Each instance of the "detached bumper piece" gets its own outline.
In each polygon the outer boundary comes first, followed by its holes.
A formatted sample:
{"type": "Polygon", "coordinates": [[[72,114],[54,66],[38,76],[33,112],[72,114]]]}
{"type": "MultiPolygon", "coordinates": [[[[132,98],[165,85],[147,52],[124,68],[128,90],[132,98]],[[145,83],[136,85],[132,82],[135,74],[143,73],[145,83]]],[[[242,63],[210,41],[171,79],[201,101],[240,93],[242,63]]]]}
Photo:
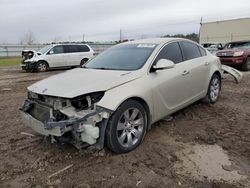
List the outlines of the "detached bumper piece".
{"type": "Polygon", "coordinates": [[[55,110],[51,107],[38,103],[38,102],[27,99],[24,103],[20,110],[22,120],[26,125],[30,127],[36,132],[42,135],[48,136],[52,136],[61,140],[67,140],[72,144],[79,149],[88,145],[94,145],[101,150],[104,144],[105,128],[106,130],[107,118],[109,117],[110,111],[106,110],[107,109],[98,108],[93,111],[88,111],[83,117],[79,118],[73,117],[69,117],[58,110],[55,110]]]}
{"type": "Polygon", "coordinates": [[[228,73],[232,76],[233,76],[234,79],[237,84],[240,83],[243,77],[243,74],[239,71],[231,67],[224,65],[223,64],[221,68],[223,72],[227,72],[228,73]]]}

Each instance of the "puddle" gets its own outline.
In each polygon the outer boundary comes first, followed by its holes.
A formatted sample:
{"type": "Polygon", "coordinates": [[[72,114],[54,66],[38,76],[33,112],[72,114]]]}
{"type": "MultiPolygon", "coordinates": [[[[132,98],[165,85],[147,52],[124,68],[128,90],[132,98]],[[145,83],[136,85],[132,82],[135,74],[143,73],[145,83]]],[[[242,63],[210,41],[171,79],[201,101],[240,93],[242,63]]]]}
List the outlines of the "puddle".
{"type": "Polygon", "coordinates": [[[211,145],[207,146],[201,145],[196,145],[188,147],[182,151],[177,153],[178,158],[180,159],[180,163],[175,164],[178,174],[189,175],[199,180],[206,178],[209,180],[218,180],[218,181],[222,180],[230,182],[242,180],[247,178],[246,176],[240,175],[237,171],[232,168],[231,163],[227,154],[220,146],[216,145],[211,145]]]}

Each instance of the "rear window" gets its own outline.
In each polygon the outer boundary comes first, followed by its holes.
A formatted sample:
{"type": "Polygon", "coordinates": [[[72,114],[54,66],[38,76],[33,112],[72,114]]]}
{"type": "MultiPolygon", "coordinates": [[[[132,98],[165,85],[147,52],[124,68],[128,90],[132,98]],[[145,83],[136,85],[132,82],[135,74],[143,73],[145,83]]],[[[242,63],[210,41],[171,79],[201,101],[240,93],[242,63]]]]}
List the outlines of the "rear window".
{"type": "Polygon", "coordinates": [[[78,45],[78,51],[81,52],[89,52],[90,50],[88,46],[84,45],[78,45]]]}
{"type": "Polygon", "coordinates": [[[181,45],[183,53],[185,60],[188,60],[197,58],[201,57],[201,53],[198,46],[195,44],[190,42],[184,41],[185,42],[181,42],[181,45]]]}

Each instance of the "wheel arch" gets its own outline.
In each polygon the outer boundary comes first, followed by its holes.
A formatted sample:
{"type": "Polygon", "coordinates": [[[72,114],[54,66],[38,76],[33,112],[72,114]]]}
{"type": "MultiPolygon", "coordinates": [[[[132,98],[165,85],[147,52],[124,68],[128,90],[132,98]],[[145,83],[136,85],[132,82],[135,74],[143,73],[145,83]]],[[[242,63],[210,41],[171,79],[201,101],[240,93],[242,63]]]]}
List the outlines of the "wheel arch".
{"type": "Polygon", "coordinates": [[[131,97],[127,99],[120,104],[120,105],[128,100],[134,100],[140,103],[144,108],[146,112],[147,116],[147,125],[148,123],[147,128],[147,130],[150,130],[151,128],[151,116],[150,109],[146,101],[140,97],[131,97]]]}
{"type": "MultiPolygon", "coordinates": [[[[213,75],[217,74],[215,75],[219,76],[220,80],[221,83],[222,77],[221,73],[222,74],[219,70],[214,70],[216,71],[211,72],[210,78],[209,78],[207,86],[207,93],[208,91],[209,85],[211,80],[213,76],[213,75]]],[[[220,87],[221,89],[221,85],[220,83],[220,87]]]]}
{"type": "Polygon", "coordinates": [[[84,57],[81,61],[82,63],[83,60],[87,62],[89,59],[90,58],[84,57]]]}
{"type": "MultiPolygon", "coordinates": [[[[215,74],[219,76],[221,82],[222,77],[220,72],[218,70],[214,72],[212,76],[215,74]]],[[[212,78],[212,77],[211,76],[211,78],[212,78]]]]}
{"type": "Polygon", "coordinates": [[[41,62],[43,62],[47,64],[48,68],[50,67],[48,62],[47,61],[42,59],[43,60],[39,60],[37,63],[37,64],[41,62]]]}

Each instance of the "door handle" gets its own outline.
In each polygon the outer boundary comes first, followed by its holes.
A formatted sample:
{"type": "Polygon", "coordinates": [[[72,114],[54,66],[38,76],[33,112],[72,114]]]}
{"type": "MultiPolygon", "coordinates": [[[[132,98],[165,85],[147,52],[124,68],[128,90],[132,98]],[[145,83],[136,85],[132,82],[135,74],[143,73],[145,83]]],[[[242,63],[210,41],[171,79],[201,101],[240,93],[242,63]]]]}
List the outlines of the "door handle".
{"type": "Polygon", "coordinates": [[[209,64],[209,62],[205,62],[205,66],[208,66],[209,64]]]}
{"type": "Polygon", "coordinates": [[[185,70],[184,70],[182,74],[184,76],[190,73],[189,71],[185,70]]]}

